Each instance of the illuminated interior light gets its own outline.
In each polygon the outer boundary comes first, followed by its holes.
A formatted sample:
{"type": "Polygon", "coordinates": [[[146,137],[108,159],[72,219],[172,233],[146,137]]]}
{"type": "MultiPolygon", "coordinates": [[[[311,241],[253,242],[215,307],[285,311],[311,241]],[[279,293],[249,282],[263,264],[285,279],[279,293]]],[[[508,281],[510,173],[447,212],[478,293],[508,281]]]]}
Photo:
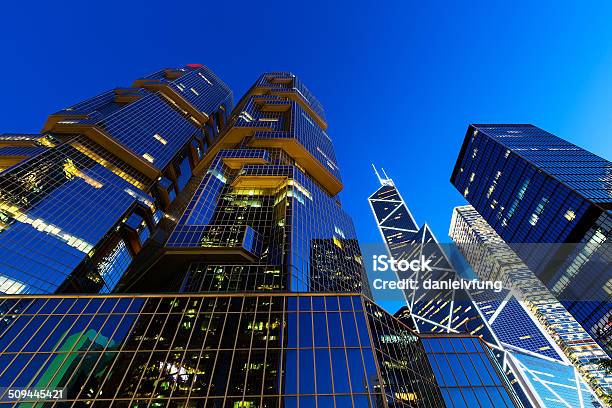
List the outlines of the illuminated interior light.
{"type": "Polygon", "coordinates": [[[85,146],[77,142],[75,142],[70,145],[88,157],[109,170],[129,183],[133,185],[138,189],[145,190],[146,186],[141,182],[135,179],[118,167],[108,161],[91,150],[85,146]]]}
{"type": "Polygon", "coordinates": [[[89,176],[88,176],[78,169],[74,163],[71,159],[67,159],[63,166],[64,173],[68,179],[72,179],[76,177],[81,179],[91,186],[97,189],[103,187],[103,184],[89,176]]]}
{"type": "Polygon", "coordinates": [[[166,145],[168,143],[166,139],[165,139],[160,135],[156,133],[153,137],[153,138],[157,140],[164,145],[166,145]]]}
{"type": "Polygon", "coordinates": [[[319,153],[325,158],[327,162],[325,163],[333,170],[338,170],[338,166],[324,153],[318,146],[316,148],[319,153]]]}
{"type": "Polygon", "coordinates": [[[43,137],[37,140],[42,146],[49,147],[55,147],[56,145],[47,137],[43,137]]]}
{"type": "Polygon", "coordinates": [[[23,293],[26,288],[26,285],[20,282],[11,279],[5,276],[0,275],[0,293],[7,294],[16,294],[23,293]]]}
{"type": "Polygon", "coordinates": [[[156,207],[154,203],[146,197],[142,195],[135,192],[128,188],[127,187],[124,191],[128,194],[134,198],[138,200],[150,208],[151,212],[154,213],[156,212],[156,207]]]}
{"type": "Polygon", "coordinates": [[[141,156],[151,163],[155,162],[154,161],[153,155],[152,157],[149,153],[145,153],[141,156]]]}
{"type": "Polygon", "coordinates": [[[82,252],[88,253],[93,249],[93,245],[81,239],[63,231],[58,226],[48,223],[43,219],[39,218],[35,219],[31,218],[20,210],[17,206],[4,202],[0,202],[0,211],[7,213],[14,219],[19,222],[30,225],[35,229],[53,236],[63,241],[82,252]]]}
{"type": "Polygon", "coordinates": [[[192,87],[189,89],[197,96],[199,96],[199,93],[192,87]]]}
{"type": "Polygon", "coordinates": [[[207,80],[209,79],[207,78],[200,72],[197,74],[206,81],[209,85],[213,85],[211,81],[207,80]]]}
{"type": "Polygon", "coordinates": [[[337,237],[333,236],[333,241],[336,246],[341,249],[343,249],[342,242],[337,237]]]}
{"type": "Polygon", "coordinates": [[[252,122],[254,119],[248,112],[244,111],[243,111],[239,114],[239,118],[240,118],[248,122],[252,122]]]}

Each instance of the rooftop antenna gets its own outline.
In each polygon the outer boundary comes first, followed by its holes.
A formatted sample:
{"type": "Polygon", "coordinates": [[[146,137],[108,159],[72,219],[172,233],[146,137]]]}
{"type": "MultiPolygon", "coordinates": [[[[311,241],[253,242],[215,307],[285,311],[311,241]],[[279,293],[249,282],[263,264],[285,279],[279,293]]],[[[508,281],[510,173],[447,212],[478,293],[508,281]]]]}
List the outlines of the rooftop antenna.
{"type": "Polygon", "coordinates": [[[373,163],[372,166],[377,177],[382,186],[386,186],[385,185],[389,186],[393,186],[393,182],[386,173],[384,169],[385,168],[381,168],[384,178],[382,177],[381,176],[374,165],[373,163]]]}

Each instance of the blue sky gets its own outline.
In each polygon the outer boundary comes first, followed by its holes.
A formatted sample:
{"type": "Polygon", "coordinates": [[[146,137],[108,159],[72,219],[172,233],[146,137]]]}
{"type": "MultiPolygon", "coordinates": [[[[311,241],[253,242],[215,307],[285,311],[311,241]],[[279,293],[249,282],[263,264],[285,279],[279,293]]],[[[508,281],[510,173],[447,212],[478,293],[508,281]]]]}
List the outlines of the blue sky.
{"type": "Polygon", "coordinates": [[[369,163],[384,167],[396,182],[419,224],[427,220],[440,240],[445,241],[452,208],[465,202],[448,181],[468,123],[532,123],[609,159],[612,153],[612,3],[594,2],[579,10],[575,2],[514,2],[496,6],[488,2],[466,4],[435,2],[204,2],[87,2],[52,2],[36,5],[21,1],[4,3],[0,26],[2,58],[3,98],[0,107],[0,132],[37,132],[52,112],[110,88],[129,85],[133,79],[160,68],[195,63],[208,65],[233,88],[237,99],[264,70],[291,70],[302,78],[326,108],[330,135],[334,140],[346,190],[342,194],[344,208],[353,216],[362,243],[380,242],[366,199],[378,186],[369,163]]]}

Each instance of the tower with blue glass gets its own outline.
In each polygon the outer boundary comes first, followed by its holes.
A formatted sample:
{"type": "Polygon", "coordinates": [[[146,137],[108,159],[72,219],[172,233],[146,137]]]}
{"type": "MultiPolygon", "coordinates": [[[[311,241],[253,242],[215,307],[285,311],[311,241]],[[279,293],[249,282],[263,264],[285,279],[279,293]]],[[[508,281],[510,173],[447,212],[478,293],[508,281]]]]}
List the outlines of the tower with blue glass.
{"type": "Polygon", "coordinates": [[[532,125],[474,125],[469,126],[451,177],[452,183],[504,241],[510,244],[525,263],[595,340],[610,354],[612,333],[612,248],[609,243],[612,232],[612,191],[610,181],[611,162],[532,125]]]}
{"type": "Polygon", "coordinates": [[[487,223],[471,205],[456,207],[453,211],[449,235],[476,275],[482,280],[496,280],[502,282],[505,289],[498,297],[477,296],[479,306],[484,312],[485,317],[502,342],[515,351],[520,364],[528,368],[532,363],[538,363],[545,368],[532,367],[531,371],[544,372],[546,376],[530,375],[529,378],[538,378],[537,382],[531,381],[533,386],[542,391],[546,399],[573,406],[588,406],[592,401],[611,392],[612,376],[601,367],[593,362],[606,358],[606,353],[567,311],[516,254],[487,223]],[[556,389],[553,396],[546,387],[556,389]],[[588,388],[594,391],[590,394],[588,388]]]}
{"type": "Polygon", "coordinates": [[[8,134],[0,135],[0,292],[6,294],[72,292],[108,292],[113,290],[148,238],[168,227],[168,219],[162,219],[164,212],[175,210],[177,194],[183,190],[207,148],[216,140],[218,133],[233,105],[231,91],[211,70],[198,64],[176,69],[165,69],[138,80],[129,88],[113,89],[50,115],[41,133],[36,135],[8,134]]]}

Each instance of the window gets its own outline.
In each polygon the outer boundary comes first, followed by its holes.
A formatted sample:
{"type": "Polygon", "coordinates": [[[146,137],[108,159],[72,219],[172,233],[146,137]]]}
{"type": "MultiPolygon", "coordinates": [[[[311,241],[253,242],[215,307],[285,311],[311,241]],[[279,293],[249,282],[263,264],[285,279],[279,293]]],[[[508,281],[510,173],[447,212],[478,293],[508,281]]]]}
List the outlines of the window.
{"type": "Polygon", "coordinates": [[[212,82],[205,77],[200,71],[198,74],[201,78],[202,78],[210,85],[212,85],[212,82]]]}
{"type": "Polygon", "coordinates": [[[153,137],[153,138],[157,140],[164,145],[168,144],[167,143],[167,140],[165,139],[160,135],[156,133],[153,137]]]}

